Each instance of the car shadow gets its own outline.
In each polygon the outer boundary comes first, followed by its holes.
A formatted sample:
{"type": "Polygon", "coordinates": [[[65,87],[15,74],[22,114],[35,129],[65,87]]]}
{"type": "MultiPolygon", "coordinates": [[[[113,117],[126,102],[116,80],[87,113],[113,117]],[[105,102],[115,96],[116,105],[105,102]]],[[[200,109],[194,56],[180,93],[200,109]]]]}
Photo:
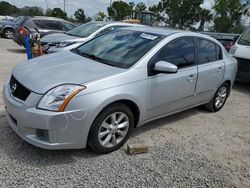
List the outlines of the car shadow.
{"type": "Polygon", "coordinates": [[[202,113],[210,113],[201,106],[202,107],[198,107],[191,109],[186,110],[173,115],[167,116],[164,117],[153,121],[151,121],[135,129],[132,134],[132,137],[134,137],[141,134],[151,130],[154,129],[156,129],[162,126],[167,125],[167,126],[175,122],[177,122],[195,115],[202,113]]]}
{"type": "MultiPolygon", "coordinates": [[[[8,156],[14,160],[18,160],[20,163],[24,163],[29,165],[38,167],[65,164],[69,164],[77,162],[77,158],[92,158],[100,156],[87,149],[65,150],[47,150],[36,147],[28,143],[23,140],[11,129],[6,120],[5,116],[1,116],[0,123],[0,138],[0,142],[1,150],[5,152],[8,156]]],[[[188,117],[193,116],[199,113],[208,113],[207,111],[200,107],[192,109],[183,112],[156,120],[148,123],[142,126],[135,129],[131,135],[131,138],[141,134],[164,125],[179,121],[188,117]]],[[[116,152],[125,152],[121,149],[116,152]]]]}
{"type": "Polygon", "coordinates": [[[92,158],[100,156],[86,149],[66,150],[47,150],[36,147],[28,143],[20,138],[12,129],[8,124],[6,118],[2,114],[0,121],[0,150],[1,154],[7,155],[11,159],[16,160],[22,163],[37,167],[57,165],[64,164],[70,164],[76,162],[77,158],[92,158]]]}
{"type": "Polygon", "coordinates": [[[250,83],[248,82],[249,83],[245,82],[235,82],[234,86],[233,87],[234,90],[247,94],[250,94],[250,83]]]}
{"type": "Polygon", "coordinates": [[[26,53],[26,50],[24,49],[7,49],[8,52],[15,53],[20,53],[21,54],[26,53]]]}

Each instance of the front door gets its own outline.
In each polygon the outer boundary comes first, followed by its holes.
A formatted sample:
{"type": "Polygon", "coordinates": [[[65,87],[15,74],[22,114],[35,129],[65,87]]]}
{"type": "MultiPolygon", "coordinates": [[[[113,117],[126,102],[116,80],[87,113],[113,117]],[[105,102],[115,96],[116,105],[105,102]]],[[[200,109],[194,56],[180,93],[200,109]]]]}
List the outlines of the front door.
{"type": "Polygon", "coordinates": [[[157,53],[149,62],[150,66],[148,67],[154,67],[155,62],[164,61],[177,65],[179,69],[177,73],[166,74],[164,73],[152,75],[149,75],[148,83],[147,104],[147,116],[149,119],[169,113],[173,111],[179,110],[193,104],[192,103],[192,98],[193,98],[196,86],[198,74],[198,68],[195,62],[195,45],[194,38],[190,37],[181,37],[170,42],[157,53]]]}

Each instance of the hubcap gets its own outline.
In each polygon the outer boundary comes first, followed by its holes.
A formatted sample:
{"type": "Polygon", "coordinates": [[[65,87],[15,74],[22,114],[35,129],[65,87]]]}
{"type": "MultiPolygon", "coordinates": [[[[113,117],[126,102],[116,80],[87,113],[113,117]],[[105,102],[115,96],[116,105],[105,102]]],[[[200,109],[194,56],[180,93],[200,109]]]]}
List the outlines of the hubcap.
{"type": "Polygon", "coordinates": [[[12,31],[11,31],[6,31],[5,34],[6,37],[10,39],[11,37],[12,39],[13,33],[12,31]]]}
{"type": "Polygon", "coordinates": [[[217,94],[215,100],[215,104],[216,108],[221,108],[225,102],[227,95],[227,89],[226,87],[222,87],[222,89],[221,87],[217,94]]]}
{"type": "Polygon", "coordinates": [[[125,113],[121,112],[115,112],[108,116],[102,123],[99,130],[98,136],[99,142],[102,146],[107,147],[113,147],[120,143],[125,137],[127,134],[129,127],[129,119],[127,115],[125,113]]]}

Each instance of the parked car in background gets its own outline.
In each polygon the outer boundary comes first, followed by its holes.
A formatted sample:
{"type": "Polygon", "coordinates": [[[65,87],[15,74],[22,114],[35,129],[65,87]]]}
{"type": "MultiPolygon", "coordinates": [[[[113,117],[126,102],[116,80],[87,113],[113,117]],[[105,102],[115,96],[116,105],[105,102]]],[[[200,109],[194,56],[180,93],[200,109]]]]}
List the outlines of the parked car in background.
{"type": "Polygon", "coordinates": [[[230,54],[231,55],[237,59],[238,63],[238,69],[237,76],[236,78],[241,81],[245,81],[250,82],[250,27],[248,27],[238,39],[232,47],[229,52],[230,54]]]}
{"type": "Polygon", "coordinates": [[[70,51],[60,52],[39,57],[17,65],[12,72],[12,74],[3,89],[3,96],[6,112],[6,118],[13,130],[26,141],[36,146],[47,149],[76,149],[89,147],[98,153],[109,153],[119,148],[125,143],[133,129],[155,119],[201,105],[206,105],[207,109],[213,112],[219,111],[224,105],[233,85],[237,68],[237,61],[228,54],[222,45],[216,40],[209,36],[191,32],[147,27],[126,27],[105,33],[70,51]]]}
{"type": "Polygon", "coordinates": [[[1,16],[0,14],[0,21],[5,20],[13,20],[14,18],[15,17],[9,16],[1,16]]]}
{"type": "Polygon", "coordinates": [[[0,35],[1,35],[6,38],[11,39],[12,39],[13,35],[14,29],[18,23],[24,19],[25,18],[21,16],[19,17],[18,17],[12,20],[6,20],[0,21],[0,35]]]}
{"type": "Polygon", "coordinates": [[[18,44],[22,46],[24,46],[24,39],[27,34],[30,34],[37,32],[35,29],[37,29],[40,33],[41,37],[42,37],[48,34],[55,33],[64,33],[74,28],[75,26],[76,25],[68,21],[59,18],[49,17],[37,16],[35,17],[27,17],[22,20],[16,25],[14,29],[13,40],[18,44]],[[25,28],[29,29],[31,33],[29,33],[27,29],[25,28]]]}
{"type": "Polygon", "coordinates": [[[240,35],[240,34],[223,33],[208,32],[200,32],[202,33],[210,36],[216,39],[224,46],[227,51],[231,50],[230,49],[234,44],[240,35]]]}
{"type": "Polygon", "coordinates": [[[70,50],[79,46],[89,40],[97,36],[102,34],[113,30],[119,28],[131,26],[140,26],[142,25],[119,22],[111,22],[97,21],[93,21],[95,22],[91,22],[84,24],[83,24],[65,33],[58,33],[47,35],[41,39],[41,42],[42,46],[48,45],[47,46],[48,50],[46,51],[49,53],[58,52],[68,50],[70,50]]]}

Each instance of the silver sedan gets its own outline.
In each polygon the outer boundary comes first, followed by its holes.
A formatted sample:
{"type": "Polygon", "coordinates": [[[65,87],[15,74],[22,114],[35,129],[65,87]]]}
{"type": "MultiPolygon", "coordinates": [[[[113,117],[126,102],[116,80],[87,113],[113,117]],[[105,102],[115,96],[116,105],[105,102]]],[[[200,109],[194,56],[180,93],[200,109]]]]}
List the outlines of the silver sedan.
{"type": "Polygon", "coordinates": [[[74,149],[90,147],[97,153],[109,153],[119,148],[125,143],[133,129],[155,119],[179,112],[196,106],[203,105],[209,110],[213,112],[219,111],[225,103],[234,82],[237,69],[237,63],[235,59],[229,56],[221,44],[216,40],[208,36],[191,32],[147,27],[133,27],[118,29],[110,32],[93,39],[74,50],[47,55],[17,65],[13,70],[3,89],[3,96],[6,108],[7,120],[15,132],[26,141],[36,146],[47,149],[74,149]]]}

